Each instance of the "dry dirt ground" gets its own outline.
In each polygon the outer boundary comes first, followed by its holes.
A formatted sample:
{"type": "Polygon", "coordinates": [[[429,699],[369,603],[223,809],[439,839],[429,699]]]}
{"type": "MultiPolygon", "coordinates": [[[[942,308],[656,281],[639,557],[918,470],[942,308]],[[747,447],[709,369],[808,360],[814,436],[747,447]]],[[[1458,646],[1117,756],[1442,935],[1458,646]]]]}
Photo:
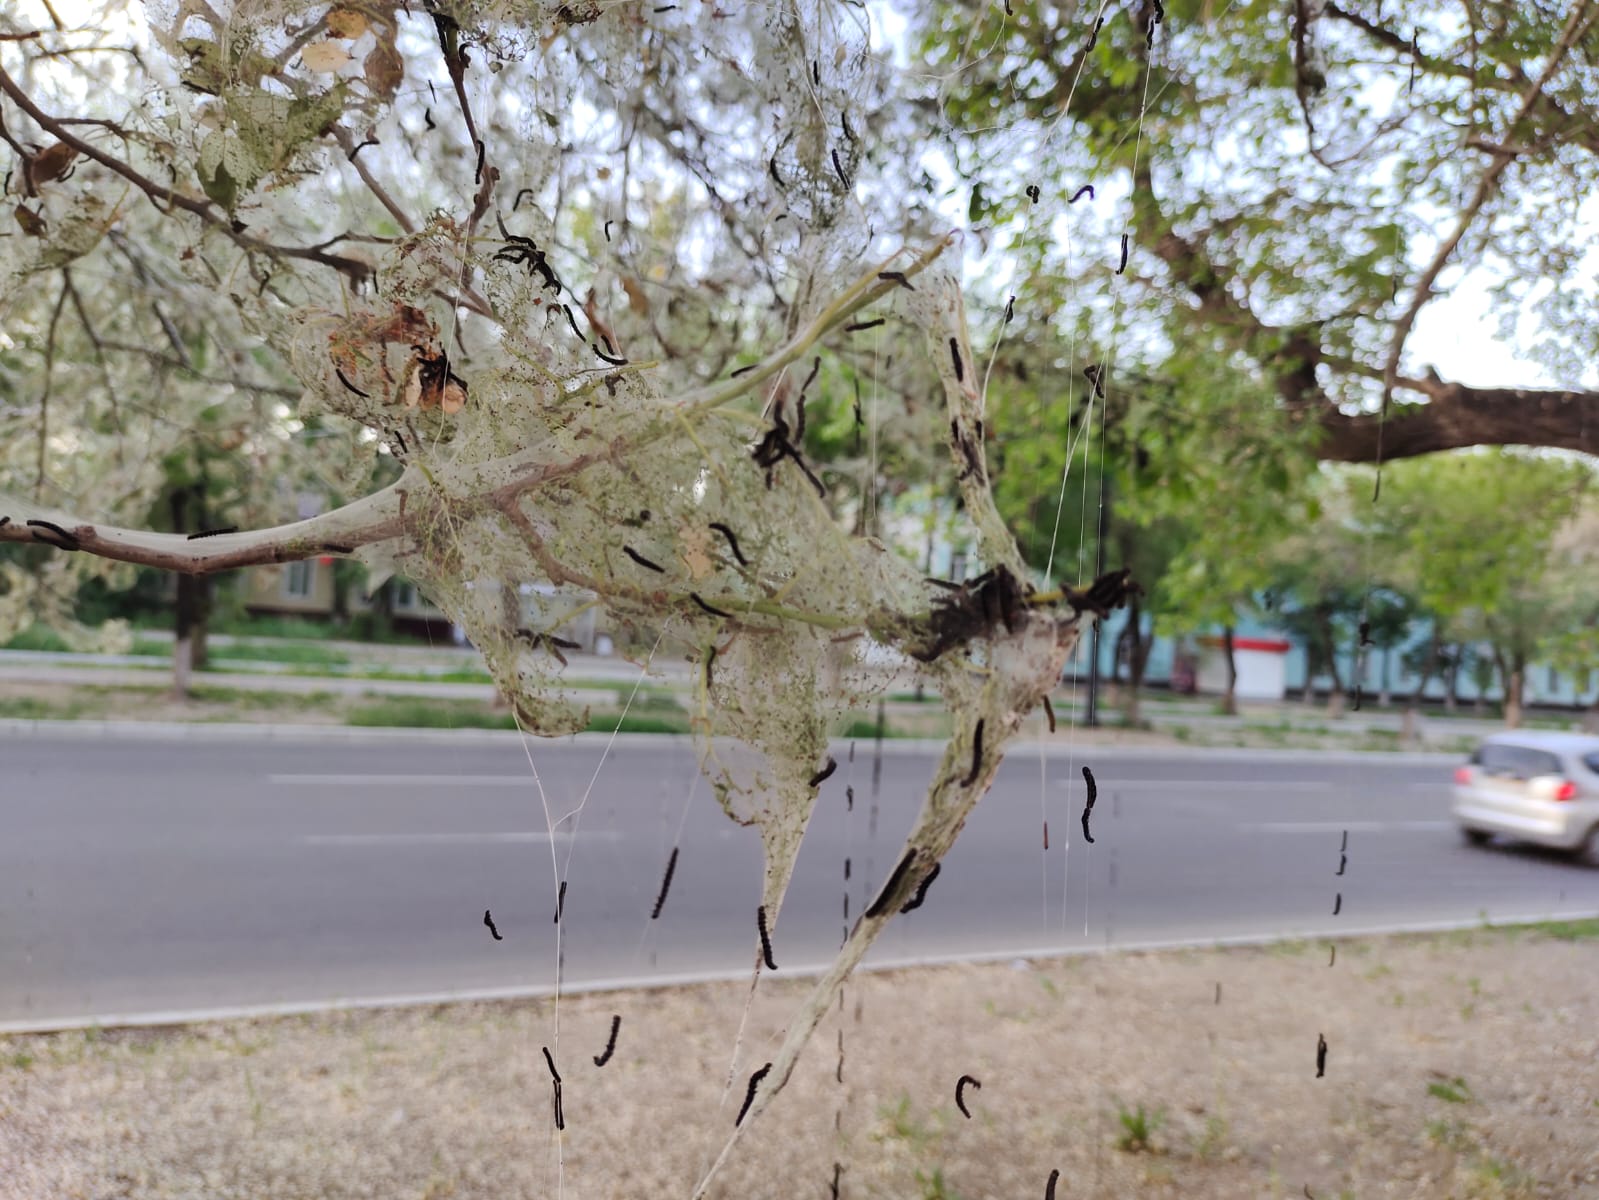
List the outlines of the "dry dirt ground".
{"type": "MultiPolygon", "coordinates": [[[[819,1031],[789,1088],[752,1127],[712,1191],[713,1197],[828,1197],[838,1162],[841,1197],[1038,1199],[1058,1169],[1057,1197],[1599,1197],[1599,929],[1589,923],[1572,939],[1512,930],[1342,943],[1331,968],[1326,943],[922,969],[857,976],[819,1031]],[[955,1082],[966,1073],[982,1083],[966,1091],[970,1120],[955,1110],[955,1082]],[[1327,1038],[1325,1077],[1316,1078],[1317,1035],[1327,1038]]],[[[190,1027],[0,1038],[0,1197],[11,1198],[343,1200],[683,1197],[733,1124],[750,1072],[772,1056],[786,1015],[806,984],[776,975],[760,981],[731,1088],[724,1090],[748,985],[732,984],[563,999],[557,1044],[550,1001],[279,1018],[190,1027]],[[555,1134],[543,1045],[551,1045],[563,1077],[565,1134],[555,1134]],[[614,1058],[596,1068],[613,1012],[623,1017],[614,1058]]]]}

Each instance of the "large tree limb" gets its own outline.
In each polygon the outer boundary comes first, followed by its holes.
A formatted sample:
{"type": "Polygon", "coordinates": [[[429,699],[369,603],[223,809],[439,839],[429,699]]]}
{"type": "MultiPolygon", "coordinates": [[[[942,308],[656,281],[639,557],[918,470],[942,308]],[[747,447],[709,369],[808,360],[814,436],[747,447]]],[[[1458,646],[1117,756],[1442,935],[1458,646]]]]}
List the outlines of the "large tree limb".
{"type": "Polygon", "coordinates": [[[1432,260],[1416,282],[1409,302],[1395,323],[1384,367],[1382,409],[1386,412],[1397,378],[1404,346],[1421,310],[1432,297],[1435,284],[1457,248],[1497,188],[1499,179],[1515,157],[1509,146],[1568,52],[1591,23],[1595,11],[1590,0],[1577,0],[1559,39],[1553,47],[1541,73],[1524,94],[1516,112],[1504,131],[1501,148],[1492,155],[1470,198],[1462,209],[1450,234],[1439,246],[1432,260]]]}
{"type": "Polygon", "coordinates": [[[402,500],[408,482],[404,478],[392,486],[328,513],[304,521],[253,531],[228,533],[191,540],[185,535],[143,531],[99,523],[0,493],[0,541],[45,545],[64,550],[78,550],[105,558],[187,574],[206,575],[235,568],[299,560],[325,554],[346,554],[358,547],[398,537],[405,531],[402,500]]]}
{"type": "Polygon", "coordinates": [[[395,484],[334,511],[309,520],[255,531],[228,533],[192,540],[184,535],[141,531],[100,523],[0,493],[0,542],[39,544],[182,573],[199,574],[350,552],[359,547],[400,537],[445,500],[457,512],[486,507],[515,515],[521,496],[542,486],[577,475],[598,463],[619,461],[698,415],[733,401],[805,355],[815,344],[861,310],[927,269],[951,242],[951,234],[937,241],[898,272],[887,271],[901,255],[895,254],[868,269],[786,343],[753,368],[734,377],[690,391],[660,405],[658,418],[565,461],[550,461],[548,446],[539,445],[487,462],[435,467],[430,475],[410,466],[395,484]]]}
{"type": "MultiPolygon", "coordinates": [[[[1385,461],[1480,445],[1523,445],[1564,449],[1599,456],[1599,391],[1474,387],[1454,382],[1398,378],[1395,386],[1428,395],[1426,404],[1395,404],[1385,419],[1378,414],[1347,415],[1331,407],[1322,411],[1317,422],[1322,434],[1314,448],[1317,457],[1327,461],[1364,462],[1385,461]]],[[[1372,374],[1368,368],[1357,373],[1372,374]]]]}
{"type": "Polygon", "coordinates": [[[1230,274],[1212,261],[1202,244],[1177,232],[1161,210],[1148,169],[1140,169],[1135,184],[1135,222],[1141,242],[1155,253],[1196,300],[1200,316],[1260,362],[1292,421],[1312,423],[1320,432],[1313,451],[1326,461],[1363,462],[1397,459],[1477,445],[1528,445],[1564,449],[1599,455],[1599,391],[1476,386],[1440,378],[1415,378],[1394,373],[1392,387],[1425,397],[1426,403],[1404,404],[1388,413],[1386,434],[1381,414],[1348,414],[1340,410],[1318,377],[1318,367],[1379,382],[1385,381],[1385,368],[1327,353],[1311,328],[1287,328],[1268,325],[1228,285],[1230,274]]]}

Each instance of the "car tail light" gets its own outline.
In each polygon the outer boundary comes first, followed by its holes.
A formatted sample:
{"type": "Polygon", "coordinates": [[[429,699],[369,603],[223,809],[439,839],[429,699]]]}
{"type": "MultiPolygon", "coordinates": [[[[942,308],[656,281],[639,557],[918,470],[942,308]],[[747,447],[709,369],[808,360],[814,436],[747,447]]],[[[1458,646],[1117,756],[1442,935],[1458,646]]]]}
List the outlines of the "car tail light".
{"type": "Polygon", "coordinates": [[[1555,789],[1552,798],[1558,802],[1572,801],[1576,799],[1578,792],[1577,786],[1572,780],[1562,780],[1555,789]]]}
{"type": "Polygon", "coordinates": [[[1468,765],[1462,765],[1455,770],[1454,775],[1454,783],[1462,785],[1466,785],[1472,783],[1472,768],[1468,765]]]}

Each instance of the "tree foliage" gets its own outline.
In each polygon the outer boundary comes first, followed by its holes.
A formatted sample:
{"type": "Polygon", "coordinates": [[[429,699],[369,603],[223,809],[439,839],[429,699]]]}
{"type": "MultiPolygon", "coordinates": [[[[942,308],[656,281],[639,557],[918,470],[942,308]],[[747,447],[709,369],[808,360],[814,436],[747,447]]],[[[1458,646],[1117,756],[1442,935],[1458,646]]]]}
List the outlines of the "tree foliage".
{"type": "Polygon", "coordinates": [[[934,69],[960,78],[940,96],[949,127],[940,149],[969,183],[973,206],[1015,241],[1046,312],[1093,310],[1153,372],[1201,355],[1260,372],[1287,427],[1309,434],[1320,458],[1371,462],[1478,444],[1527,444],[1599,452],[1599,392],[1592,366],[1599,325],[1584,258],[1593,250],[1591,218],[1581,209],[1599,177],[1599,124],[1589,99],[1599,88],[1599,4],[1496,0],[1318,0],[1312,3],[1143,1],[1129,5],[944,3],[921,10],[920,47],[934,69]],[[1559,383],[1505,387],[1465,377],[1457,364],[1421,362],[1406,349],[1418,318],[1467,277],[1492,289],[1502,330],[1559,383]],[[1106,304],[1103,284],[1119,267],[1118,235],[1129,238],[1121,304],[1106,304]],[[1022,198],[1028,184],[1040,189],[1036,205],[1022,198]]]}

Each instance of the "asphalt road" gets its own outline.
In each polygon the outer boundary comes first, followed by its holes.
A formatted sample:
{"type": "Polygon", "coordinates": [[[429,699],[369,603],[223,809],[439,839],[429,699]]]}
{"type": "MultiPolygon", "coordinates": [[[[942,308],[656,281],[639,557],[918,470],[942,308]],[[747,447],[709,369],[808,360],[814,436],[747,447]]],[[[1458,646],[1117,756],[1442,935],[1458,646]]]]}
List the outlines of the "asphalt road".
{"type": "MultiPolygon", "coordinates": [[[[67,739],[0,733],[0,1029],[165,1018],[214,1010],[549,989],[561,953],[563,987],[603,986],[748,971],[758,950],[759,836],[725,818],[698,775],[690,745],[672,738],[620,738],[601,764],[603,738],[553,743],[440,737],[67,739]],[[672,846],[680,857],[659,921],[649,917],[672,846]],[[568,884],[561,927],[555,925],[557,863],[568,884]],[[482,924],[491,909],[502,942],[482,924]]],[[[1074,753],[1016,750],[977,809],[921,909],[894,921],[872,953],[877,962],[1356,931],[1599,911],[1599,874],[1542,852],[1464,846],[1447,820],[1448,762],[1400,758],[1197,751],[1178,755],[1103,749],[1074,753]],[[1086,761],[1099,782],[1091,847],[1080,830],[1086,761]]],[[[844,929],[844,896],[858,915],[894,864],[934,761],[933,749],[889,743],[875,797],[870,743],[825,783],[772,944],[780,971],[818,966],[834,952],[844,929]]]]}

